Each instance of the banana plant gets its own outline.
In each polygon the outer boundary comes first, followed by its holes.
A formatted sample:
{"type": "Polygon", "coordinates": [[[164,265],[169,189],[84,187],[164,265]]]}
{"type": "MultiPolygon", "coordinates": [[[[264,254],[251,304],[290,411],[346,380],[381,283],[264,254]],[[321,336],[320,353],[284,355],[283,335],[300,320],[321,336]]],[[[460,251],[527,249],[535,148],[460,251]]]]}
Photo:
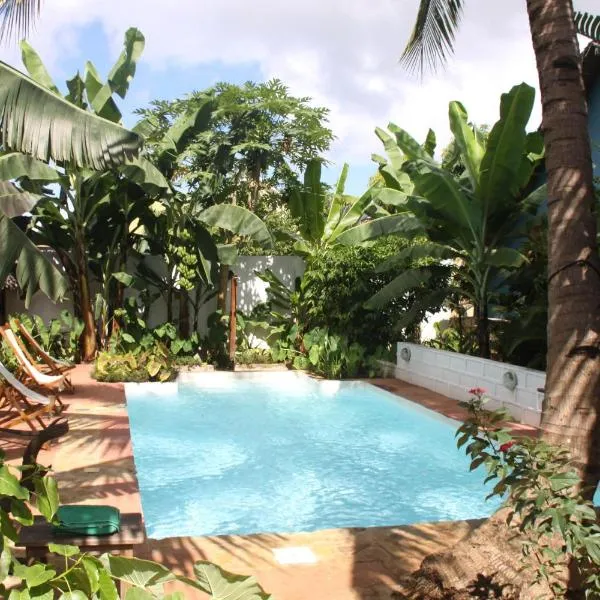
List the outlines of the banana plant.
{"type": "MultiPolygon", "coordinates": [[[[381,271],[388,269],[409,257],[423,260],[423,266],[406,271],[370,299],[368,306],[375,308],[439,275],[450,275],[451,285],[434,292],[414,305],[412,311],[437,305],[445,298],[467,302],[474,307],[480,355],[490,357],[489,305],[503,283],[505,271],[517,268],[527,260],[519,250],[536,215],[538,207],[545,198],[545,186],[530,191],[535,184],[534,170],[543,157],[543,145],[540,133],[526,133],[535,95],[534,89],[524,83],[514,87],[500,99],[500,120],[493,127],[486,141],[480,137],[469,123],[466,109],[460,102],[451,102],[449,106],[450,127],[464,167],[459,175],[442,168],[426,150],[404,130],[392,124],[388,128],[393,135],[382,136],[388,143],[387,184],[396,186],[396,192],[402,192],[397,182],[408,176],[413,187],[411,194],[405,197],[408,210],[419,222],[428,240],[426,244],[409,248],[380,266],[381,271]]],[[[407,313],[404,318],[408,323],[412,315],[407,313]]]]}
{"type": "Polygon", "coordinates": [[[22,230],[13,222],[11,217],[30,211],[41,197],[10,181],[20,176],[39,180],[41,172],[46,171],[49,180],[56,179],[49,166],[38,161],[75,165],[79,168],[100,169],[118,165],[137,156],[142,143],[141,137],[116,123],[111,123],[73,104],[58,94],[55,86],[46,86],[50,79],[41,62],[34,68],[30,53],[26,52],[28,60],[36,73],[36,77],[29,77],[0,61],[0,134],[4,151],[14,151],[12,161],[6,160],[0,180],[0,283],[17,263],[16,275],[20,286],[25,292],[27,306],[35,291],[40,290],[53,300],[60,300],[68,289],[63,275],[49,259],[34,246],[22,230]],[[19,160],[18,153],[26,153],[19,160]]]}
{"type": "Polygon", "coordinates": [[[321,249],[338,244],[347,245],[361,244],[382,235],[401,234],[409,235],[421,227],[418,220],[405,210],[393,215],[388,213],[375,219],[368,216],[370,212],[377,212],[379,202],[382,194],[394,195],[395,192],[373,185],[359,198],[344,194],[349,165],[345,164],[333,192],[329,198],[325,186],[321,181],[321,162],[313,159],[305,170],[303,186],[297,186],[291,190],[289,205],[292,216],[299,221],[300,238],[295,245],[296,251],[302,255],[309,255],[321,249]]]}
{"type": "MultiPolygon", "coordinates": [[[[96,329],[90,287],[90,255],[91,231],[97,222],[100,209],[125,195],[119,192],[120,187],[134,183],[144,188],[147,193],[157,195],[169,187],[165,178],[148,160],[137,154],[143,138],[137,133],[122,128],[122,116],[112,95],[125,97],[144,46],[144,37],[138,29],[130,28],[125,35],[123,50],[104,82],[91,62],[86,63],[83,77],[78,73],[67,82],[68,93],[62,96],[37,53],[26,41],[21,44],[23,62],[30,76],[27,80],[33,89],[31,101],[33,105],[50,97],[40,111],[40,116],[26,130],[19,145],[14,141],[14,124],[2,135],[7,147],[30,153],[31,158],[15,152],[1,158],[5,165],[4,178],[18,181],[23,190],[41,196],[33,212],[32,235],[36,241],[49,245],[56,251],[70,284],[75,311],[85,324],[81,340],[83,360],[91,360],[97,350],[96,329]],[[64,126],[58,110],[67,107],[74,113],[77,127],[89,127],[93,136],[91,143],[75,126],[64,126]],[[38,136],[37,129],[49,128],[50,134],[38,136]],[[58,187],[58,193],[46,186],[49,182],[58,187]]],[[[110,245],[107,240],[104,256],[109,255],[110,245]]]]}

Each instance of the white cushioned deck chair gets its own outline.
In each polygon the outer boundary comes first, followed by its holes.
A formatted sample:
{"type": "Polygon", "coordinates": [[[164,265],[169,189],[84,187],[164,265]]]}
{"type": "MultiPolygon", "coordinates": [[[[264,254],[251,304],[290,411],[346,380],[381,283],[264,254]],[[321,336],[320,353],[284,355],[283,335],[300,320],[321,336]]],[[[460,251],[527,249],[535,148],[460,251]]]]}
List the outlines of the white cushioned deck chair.
{"type": "Polygon", "coordinates": [[[28,388],[20,381],[0,362],[0,376],[5,382],[0,381],[0,409],[6,413],[0,420],[0,426],[7,428],[12,428],[22,423],[28,425],[32,430],[37,431],[34,421],[44,430],[47,426],[42,419],[42,416],[52,415],[56,410],[56,396],[46,397],[28,388]]]}
{"type": "MultiPolygon", "coordinates": [[[[10,323],[18,329],[19,335],[15,337],[29,362],[39,371],[45,374],[56,375],[64,375],[65,388],[70,392],[75,391],[69,377],[69,372],[76,366],[69,362],[59,359],[53,357],[45,351],[32,334],[19,319],[13,318],[10,323]],[[27,346],[32,350],[36,358],[29,352],[27,346]],[[21,337],[27,343],[22,343],[21,337]]],[[[8,323],[5,327],[9,327],[8,323]]]]}
{"type": "Polygon", "coordinates": [[[13,331],[7,326],[0,326],[0,334],[14,354],[19,364],[19,370],[17,376],[27,387],[37,387],[46,392],[51,392],[56,395],[56,401],[60,407],[64,406],[57,393],[65,388],[65,375],[50,375],[42,373],[35,368],[27,358],[19,344],[13,331]]]}

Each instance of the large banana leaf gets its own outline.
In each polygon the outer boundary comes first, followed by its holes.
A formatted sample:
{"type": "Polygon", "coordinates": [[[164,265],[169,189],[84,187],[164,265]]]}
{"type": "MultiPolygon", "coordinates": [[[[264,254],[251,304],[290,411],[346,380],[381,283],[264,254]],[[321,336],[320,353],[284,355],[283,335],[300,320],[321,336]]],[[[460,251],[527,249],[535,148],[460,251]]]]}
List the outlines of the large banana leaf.
{"type": "Polygon", "coordinates": [[[25,304],[28,308],[32,296],[36,291],[40,290],[52,300],[59,301],[65,294],[67,290],[67,284],[65,279],[55,266],[39,250],[15,223],[0,211],[0,283],[4,283],[6,276],[11,272],[16,260],[17,264],[16,274],[19,285],[25,292],[25,304]]]}
{"type": "Polygon", "coordinates": [[[332,243],[336,241],[343,232],[354,226],[356,226],[364,215],[368,206],[373,202],[374,191],[379,188],[370,187],[360,198],[347,197],[350,201],[349,207],[329,236],[327,242],[332,243]]]}
{"type": "Polygon", "coordinates": [[[468,116],[466,110],[460,102],[455,101],[450,103],[449,108],[449,118],[451,130],[462,157],[474,192],[478,191],[479,183],[480,166],[484,153],[484,149],[477,138],[472,128],[468,123],[468,116]]]}
{"type": "Polygon", "coordinates": [[[395,171],[400,171],[406,159],[406,157],[399,147],[394,137],[384,130],[378,127],[374,130],[377,136],[382,142],[387,155],[388,155],[391,166],[395,171]]]}
{"type": "Polygon", "coordinates": [[[457,258],[458,254],[453,248],[431,242],[425,242],[402,249],[376,267],[376,272],[385,272],[406,265],[407,261],[430,259],[434,259],[438,261],[457,258]]]}
{"type": "Polygon", "coordinates": [[[17,152],[11,152],[6,154],[0,155],[0,181],[6,181],[18,179],[22,177],[26,177],[32,181],[55,182],[59,180],[60,176],[59,172],[45,163],[30,156],[17,152]]]}
{"type": "Polygon", "coordinates": [[[344,191],[349,168],[348,162],[343,165],[342,171],[338,180],[336,186],[331,202],[330,208],[328,214],[325,224],[323,238],[328,239],[331,235],[331,234],[341,219],[344,206],[346,206],[344,191]]]}
{"type": "Polygon", "coordinates": [[[142,33],[139,29],[131,27],[125,32],[124,49],[111,70],[108,75],[108,82],[113,92],[117,93],[121,98],[125,98],[131,80],[135,74],[137,63],[143,51],[145,44],[145,39],[142,33]]]}
{"type": "Polygon", "coordinates": [[[0,181],[0,209],[7,217],[12,218],[31,211],[40,198],[40,196],[19,190],[15,185],[8,181],[0,181]]]}
{"type": "Polygon", "coordinates": [[[112,122],[117,123],[121,123],[122,115],[112,96],[113,91],[108,83],[103,83],[99,73],[93,63],[87,61],[85,69],[84,80],[86,95],[91,107],[95,114],[112,122]]]}
{"type": "Polygon", "coordinates": [[[103,170],[116,166],[137,155],[142,144],[142,138],[135,133],[79,108],[37,83],[32,79],[0,61],[0,132],[4,146],[9,149],[25,153],[43,161],[66,162],[76,166],[103,170]]]}
{"type": "Polygon", "coordinates": [[[31,78],[44,87],[47,88],[60,96],[61,95],[58,89],[38,54],[26,40],[21,40],[21,46],[22,60],[25,67],[31,78]]]}
{"type": "Polygon", "coordinates": [[[322,240],[325,226],[324,213],[324,191],[321,182],[321,161],[315,159],[309,162],[304,175],[304,185],[300,188],[294,188],[290,195],[289,206],[292,216],[299,220],[299,227],[303,238],[310,243],[316,243],[322,240]]]}
{"type": "Polygon", "coordinates": [[[429,164],[419,161],[412,161],[407,167],[415,188],[415,192],[430,203],[434,210],[440,213],[447,219],[458,226],[469,230],[473,238],[478,238],[482,216],[480,210],[471,200],[464,189],[459,185],[451,173],[441,169],[430,170],[429,164]]]}
{"type": "Polygon", "coordinates": [[[407,292],[429,281],[431,277],[431,272],[426,269],[411,269],[404,272],[393,280],[373,296],[365,303],[365,307],[369,309],[375,309],[384,307],[389,302],[393,299],[401,296],[407,292]]]}
{"type": "Polygon", "coordinates": [[[129,179],[147,191],[152,194],[160,194],[170,190],[170,183],[157,168],[150,161],[143,157],[138,157],[119,167],[119,171],[129,179]]]}
{"type": "Polygon", "coordinates": [[[264,222],[257,216],[247,209],[236,205],[220,204],[208,208],[197,214],[197,218],[202,222],[210,226],[222,228],[237,235],[249,237],[264,247],[272,247],[272,238],[268,229],[264,222]]]}
{"type": "Polygon", "coordinates": [[[394,234],[398,235],[413,236],[422,230],[422,226],[418,219],[411,215],[406,213],[383,217],[362,223],[346,230],[339,235],[336,239],[337,243],[345,245],[356,245],[376,238],[385,235],[390,235],[394,234]]]}
{"type": "Polygon", "coordinates": [[[523,83],[513,87],[509,93],[502,95],[500,106],[500,119],[493,127],[488,139],[486,150],[481,162],[480,189],[480,194],[484,207],[485,214],[492,213],[497,205],[506,197],[507,191],[513,190],[518,183],[518,177],[526,144],[527,134],[525,129],[531,115],[535,97],[535,89],[528,85],[523,83]]]}

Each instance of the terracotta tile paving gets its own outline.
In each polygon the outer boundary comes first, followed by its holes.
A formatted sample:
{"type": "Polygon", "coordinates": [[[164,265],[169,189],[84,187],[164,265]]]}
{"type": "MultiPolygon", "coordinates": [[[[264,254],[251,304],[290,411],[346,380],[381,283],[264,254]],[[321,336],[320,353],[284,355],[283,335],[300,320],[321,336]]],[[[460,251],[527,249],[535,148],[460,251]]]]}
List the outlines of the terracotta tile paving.
{"type": "MultiPolygon", "coordinates": [[[[476,526],[476,522],[453,522],[398,527],[330,530],[311,533],[172,538],[163,540],[150,540],[137,552],[137,556],[158,560],[179,572],[191,574],[195,560],[210,560],[233,572],[255,575],[264,588],[280,600],[322,599],[335,600],[364,600],[392,598],[394,591],[401,589],[401,579],[417,568],[427,554],[450,546],[476,526]],[[282,564],[275,559],[274,551],[293,547],[292,553],[309,553],[302,564],[282,564]]],[[[57,444],[39,455],[41,464],[51,464],[56,475],[63,503],[112,504],[124,512],[142,511],[135,470],[123,384],[100,384],[90,378],[90,366],[80,365],[74,370],[73,381],[76,391],[74,395],[64,395],[71,432],[57,444]]],[[[456,402],[433,392],[393,379],[381,379],[374,382],[379,386],[455,419],[462,419],[466,413],[456,402]]],[[[16,457],[23,450],[10,445],[7,456],[16,457]]],[[[531,433],[531,429],[515,424],[515,429],[522,433],[531,433]]],[[[197,597],[186,590],[186,598],[197,597]]]]}

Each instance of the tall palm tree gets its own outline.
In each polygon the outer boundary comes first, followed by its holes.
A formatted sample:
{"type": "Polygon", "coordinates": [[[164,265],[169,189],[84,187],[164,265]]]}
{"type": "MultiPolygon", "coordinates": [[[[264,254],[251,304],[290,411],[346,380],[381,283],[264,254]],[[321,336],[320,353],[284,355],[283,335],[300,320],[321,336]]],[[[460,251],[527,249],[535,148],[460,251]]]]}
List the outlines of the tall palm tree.
{"type": "MultiPolygon", "coordinates": [[[[588,130],[588,115],[572,0],[525,0],[538,72],[542,104],[542,128],[546,149],[546,169],[548,177],[548,343],[547,378],[541,428],[544,439],[568,447],[576,459],[585,483],[594,490],[600,479],[600,313],[597,308],[600,295],[600,261],[598,253],[591,148],[588,130]]],[[[527,580],[518,580],[518,549],[511,552],[502,517],[497,515],[446,554],[428,557],[415,577],[414,597],[439,598],[443,593],[442,588],[463,588],[494,564],[495,578],[528,588],[527,580]]],[[[441,67],[452,51],[465,0],[421,0],[416,24],[401,61],[410,68],[420,71],[441,67]]],[[[581,33],[591,34],[592,29],[584,30],[585,22],[580,18],[581,33]]]]}
{"type": "MultiPolygon", "coordinates": [[[[596,241],[593,176],[586,101],[572,0],[526,0],[542,98],[543,131],[546,148],[546,167],[548,175],[549,269],[548,373],[542,423],[543,434],[548,440],[566,445],[578,459],[586,483],[595,489],[600,479],[600,371],[597,364],[600,343],[598,305],[600,294],[600,263],[596,241]]],[[[456,33],[460,23],[465,0],[421,0],[415,26],[401,59],[409,68],[421,71],[426,68],[435,69],[442,65],[452,51],[456,33]]],[[[584,16],[576,16],[581,31],[589,36],[598,32],[584,16]]]]}

